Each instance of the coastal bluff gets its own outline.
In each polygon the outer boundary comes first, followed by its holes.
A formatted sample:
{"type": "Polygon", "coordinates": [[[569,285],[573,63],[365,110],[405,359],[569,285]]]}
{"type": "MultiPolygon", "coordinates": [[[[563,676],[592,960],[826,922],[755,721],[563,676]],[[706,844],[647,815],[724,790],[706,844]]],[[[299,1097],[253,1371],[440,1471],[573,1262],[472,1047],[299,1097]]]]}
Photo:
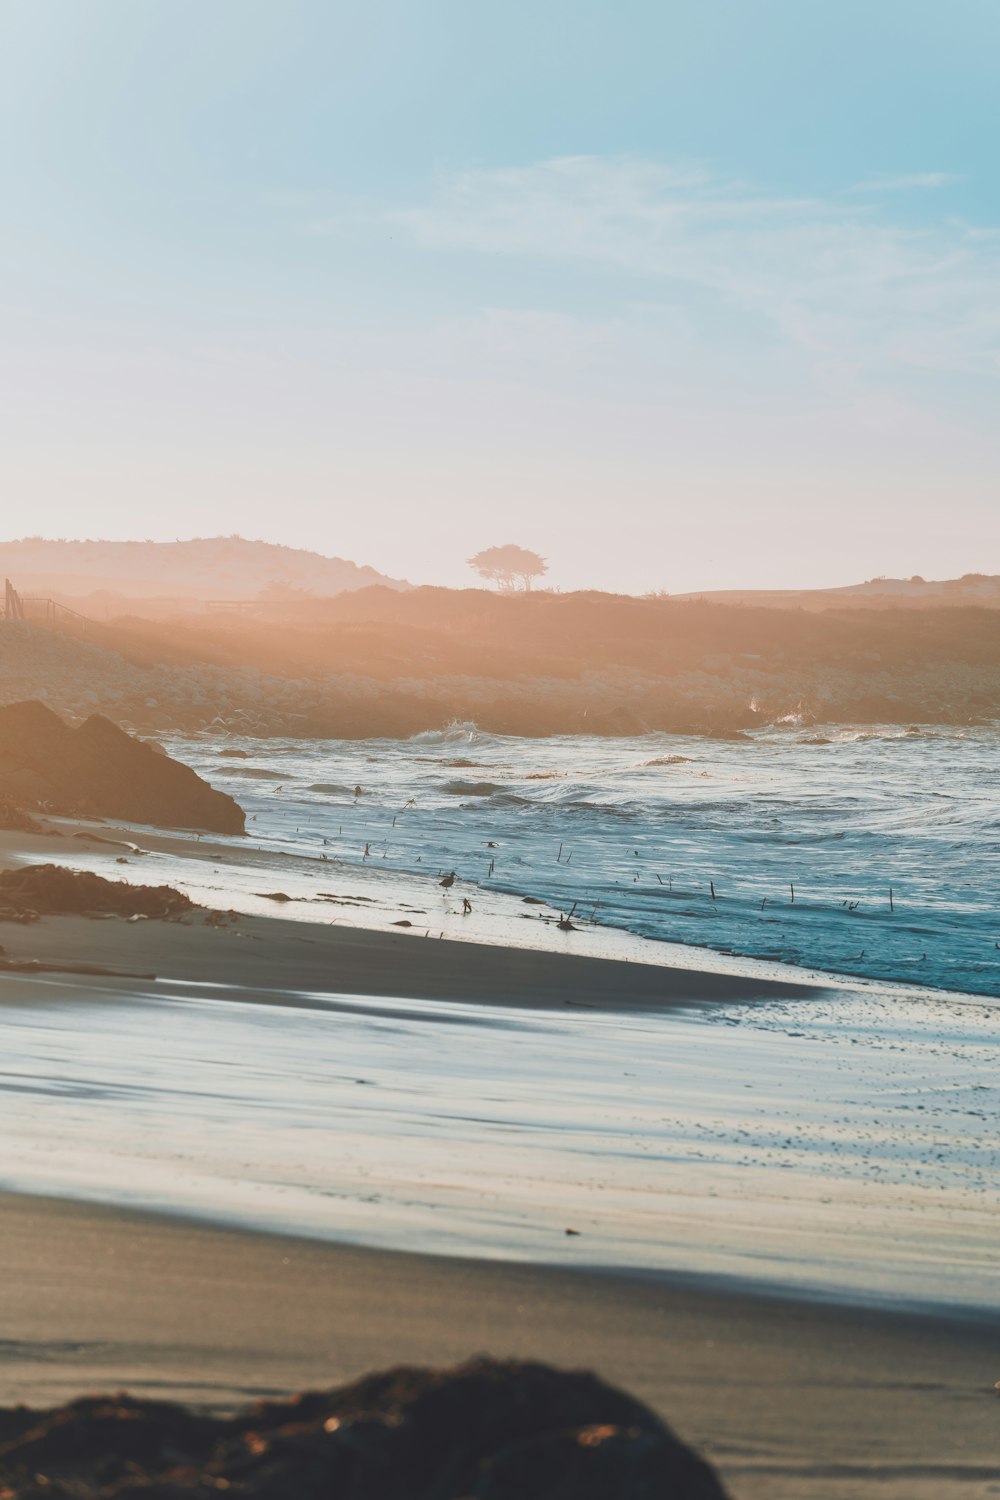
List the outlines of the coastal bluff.
{"type": "Polygon", "coordinates": [[[787,724],[987,725],[1000,717],[1000,609],[976,607],[802,611],[596,594],[491,594],[484,590],[372,588],[324,599],[307,599],[270,615],[231,613],[88,622],[84,634],[20,620],[0,620],[0,704],[37,698],[72,721],[99,712],[140,735],[215,733],[302,739],[402,738],[472,721],[484,732],[525,737],[568,735],[634,736],[651,732],[716,736],[787,724]]]}
{"type": "Polygon", "coordinates": [[[128,733],[101,715],[94,715],[74,728],[41,702],[27,701],[0,707],[0,793],[17,803],[67,815],[99,816],[170,829],[193,828],[220,834],[243,834],[246,816],[233,798],[213,788],[188,767],[128,733]]]}

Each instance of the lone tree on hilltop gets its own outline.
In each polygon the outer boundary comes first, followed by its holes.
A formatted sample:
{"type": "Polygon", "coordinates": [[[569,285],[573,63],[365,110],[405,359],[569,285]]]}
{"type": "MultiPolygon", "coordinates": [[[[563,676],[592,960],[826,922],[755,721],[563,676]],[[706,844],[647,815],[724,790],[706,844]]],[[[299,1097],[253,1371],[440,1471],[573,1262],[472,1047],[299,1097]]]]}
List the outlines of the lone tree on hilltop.
{"type": "Polygon", "coordinates": [[[483,578],[496,583],[500,590],[513,590],[519,587],[530,592],[534,579],[542,577],[547,571],[547,561],[537,553],[513,544],[506,544],[501,546],[494,546],[481,551],[468,560],[468,564],[483,578]]]}

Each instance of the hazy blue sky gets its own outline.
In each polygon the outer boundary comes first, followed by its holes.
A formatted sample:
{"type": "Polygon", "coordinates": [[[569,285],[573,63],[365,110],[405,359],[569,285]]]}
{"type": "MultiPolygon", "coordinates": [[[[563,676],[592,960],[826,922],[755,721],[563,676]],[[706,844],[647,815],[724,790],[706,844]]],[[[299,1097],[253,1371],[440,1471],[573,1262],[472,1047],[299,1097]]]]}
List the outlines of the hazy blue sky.
{"type": "Polygon", "coordinates": [[[1000,571],[1000,201],[997,0],[528,0],[362,0],[0,0],[0,475],[3,534],[181,537],[235,531],[335,552],[421,581],[465,582],[464,558],[485,544],[514,540],[547,553],[556,584],[634,589],[843,582],[874,573],[1000,571]]]}

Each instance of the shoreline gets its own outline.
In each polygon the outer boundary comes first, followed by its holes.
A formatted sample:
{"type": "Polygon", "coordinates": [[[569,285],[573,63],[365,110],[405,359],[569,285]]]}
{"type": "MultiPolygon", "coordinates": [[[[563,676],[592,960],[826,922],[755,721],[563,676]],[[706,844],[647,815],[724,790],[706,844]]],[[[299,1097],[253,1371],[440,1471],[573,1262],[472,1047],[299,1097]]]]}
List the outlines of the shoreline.
{"type": "MultiPolygon", "coordinates": [[[[216,961],[222,935],[277,945],[274,952],[230,960],[237,984],[260,990],[269,974],[273,991],[352,993],[388,998],[476,1000],[525,1006],[570,1003],[655,1007],[723,1000],[808,997],[838,986],[837,981],[789,966],[720,954],[640,937],[621,929],[579,926],[570,934],[557,934],[546,904],[495,892],[477,894],[477,931],[471,933],[460,914],[442,907],[420,922],[411,900],[416,882],[402,874],[374,874],[301,856],[278,854],[287,874],[305,869],[310,880],[335,878],[338,889],[365,884],[377,898],[348,891],[298,900],[222,887],[221,897],[240,900],[237,923],[207,924],[213,906],[205,868],[249,871],[249,880],[259,884],[272,877],[275,856],[240,840],[231,844],[180,833],[81,820],[51,819],[52,833],[0,832],[0,866],[48,862],[97,871],[107,879],[178,884],[206,908],[167,923],[115,921],[115,966],[163,978],[203,980],[216,961]],[[132,855],[128,876],[116,861],[132,855]],[[302,954],[305,944],[319,948],[318,954],[302,954]]],[[[101,920],[82,916],[46,916],[31,924],[0,923],[0,943],[11,960],[104,965],[109,930],[101,920]]],[[[425,900],[437,895],[435,879],[429,897],[426,878],[416,887],[425,900]]]]}
{"type": "Polygon", "coordinates": [[[352,995],[384,1000],[451,1001],[531,1010],[570,1007],[626,1012],[671,1010],[707,1004],[809,999],[833,987],[553,951],[340,926],[308,926],[296,920],[243,915],[218,926],[196,912],[192,917],[134,923],[126,919],[49,915],[29,924],[3,924],[4,952],[0,976],[98,977],[106,980],[216,984],[221,998],[307,1008],[352,995]],[[222,964],[227,977],[222,985],[215,976],[222,964]]]}
{"type": "Polygon", "coordinates": [[[897,1312],[770,1298],[690,1281],[684,1286],[603,1272],[365,1249],[179,1221],[143,1212],[0,1192],[0,1307],[6,1335],[0,1349],[0,1402],[48,1405],[87,1390],[120,1388],[225,1409],[288,1390],[328,1386],[370,1369],[401,1363],[453,1363],[478,1353],[545,1359],[564,1367],[588,1367],[648,1402],[719,1468],[735,1500],[868,1500],[874,1488],[888,1500],[953,1500],[983,1493],[996,1472],[996,1329],[958,1320],[928,1320],[897,1312]]]}
{"type": "MultiPolygon", "coordinates": [[[[555,931],[556,905],[501,890],[476,887],[475,934],[456,911],[440,908],[418,922],[413,899],[434,900],[438,880],[395,870],[369,869],[256,846],[250,837],[225,843],[190,831],[173,831],[94,820],[48,817],[49,830],[42,834],[0,831],[0,866],[53,862],[100,873],[107,879],[176,884],[209,911],[235,898],[241,927],[267,931],[356,934],[366,961],[353,969],[360,993],[388,996],[386,988],[363,989],[379,945],[370,942],[375,933],[391,942],[437,938],[483,952],[483,964],[498,952],[547,954],[576,966],[595,961],[631,968],[665,971],[687,985],[691,1001],[764,998],[806,998],[831,990],[892,993],[905,997],[980,1004],[996,1000],[992,994],[876,978],[740,954],[728,949],[639,936],[623,926],[583,923],[565,935],[555,931]],[[344,887],[361,885],[377,893],[275,898],[251,887],[258,872],[261,884],[274,876],[276,863],[285,871],[287,883],[336,879],[344,887]],[[243,881],[243,889],[212,884],[207,872],[225,867],[243,881]],[[131,861],[128,875],[117,862],[122,854],[131,861]],[[399,931],[401,917],[410,931],[399,931]]],[[[18,958],[40,957],[30,940],[3,941],[10,924],[1,924],[0,943],[18,958]]],[[[142,962],[143,943],[124,937],[129,951],[138,955],[129,967],[142,962]]],[[[74,937],[89,954],[80,961],[95,964],[94,943],[74,937]]],[[[440,989],[432,989],[410,998],[448,998],[440,989]]],[[[92,919],[59,917],[59,924],[92,919]]],[[[183,977],[199,977],[185,967],[183,977]]],[[[642,1003],[651,1003],[648,988],[642,1003]]]]}

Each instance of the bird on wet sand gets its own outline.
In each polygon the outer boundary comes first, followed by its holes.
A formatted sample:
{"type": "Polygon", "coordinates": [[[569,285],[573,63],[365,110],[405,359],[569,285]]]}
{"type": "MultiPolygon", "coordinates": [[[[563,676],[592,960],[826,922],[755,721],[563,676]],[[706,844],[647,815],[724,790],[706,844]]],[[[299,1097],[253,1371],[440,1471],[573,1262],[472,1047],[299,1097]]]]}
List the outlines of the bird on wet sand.
{"type": "Polygon", "coordinates": [[[454,885],[456,878],[456,873],[454,870],[439,881],[440,886],[445,889],[449,889],[454,885]]]}

